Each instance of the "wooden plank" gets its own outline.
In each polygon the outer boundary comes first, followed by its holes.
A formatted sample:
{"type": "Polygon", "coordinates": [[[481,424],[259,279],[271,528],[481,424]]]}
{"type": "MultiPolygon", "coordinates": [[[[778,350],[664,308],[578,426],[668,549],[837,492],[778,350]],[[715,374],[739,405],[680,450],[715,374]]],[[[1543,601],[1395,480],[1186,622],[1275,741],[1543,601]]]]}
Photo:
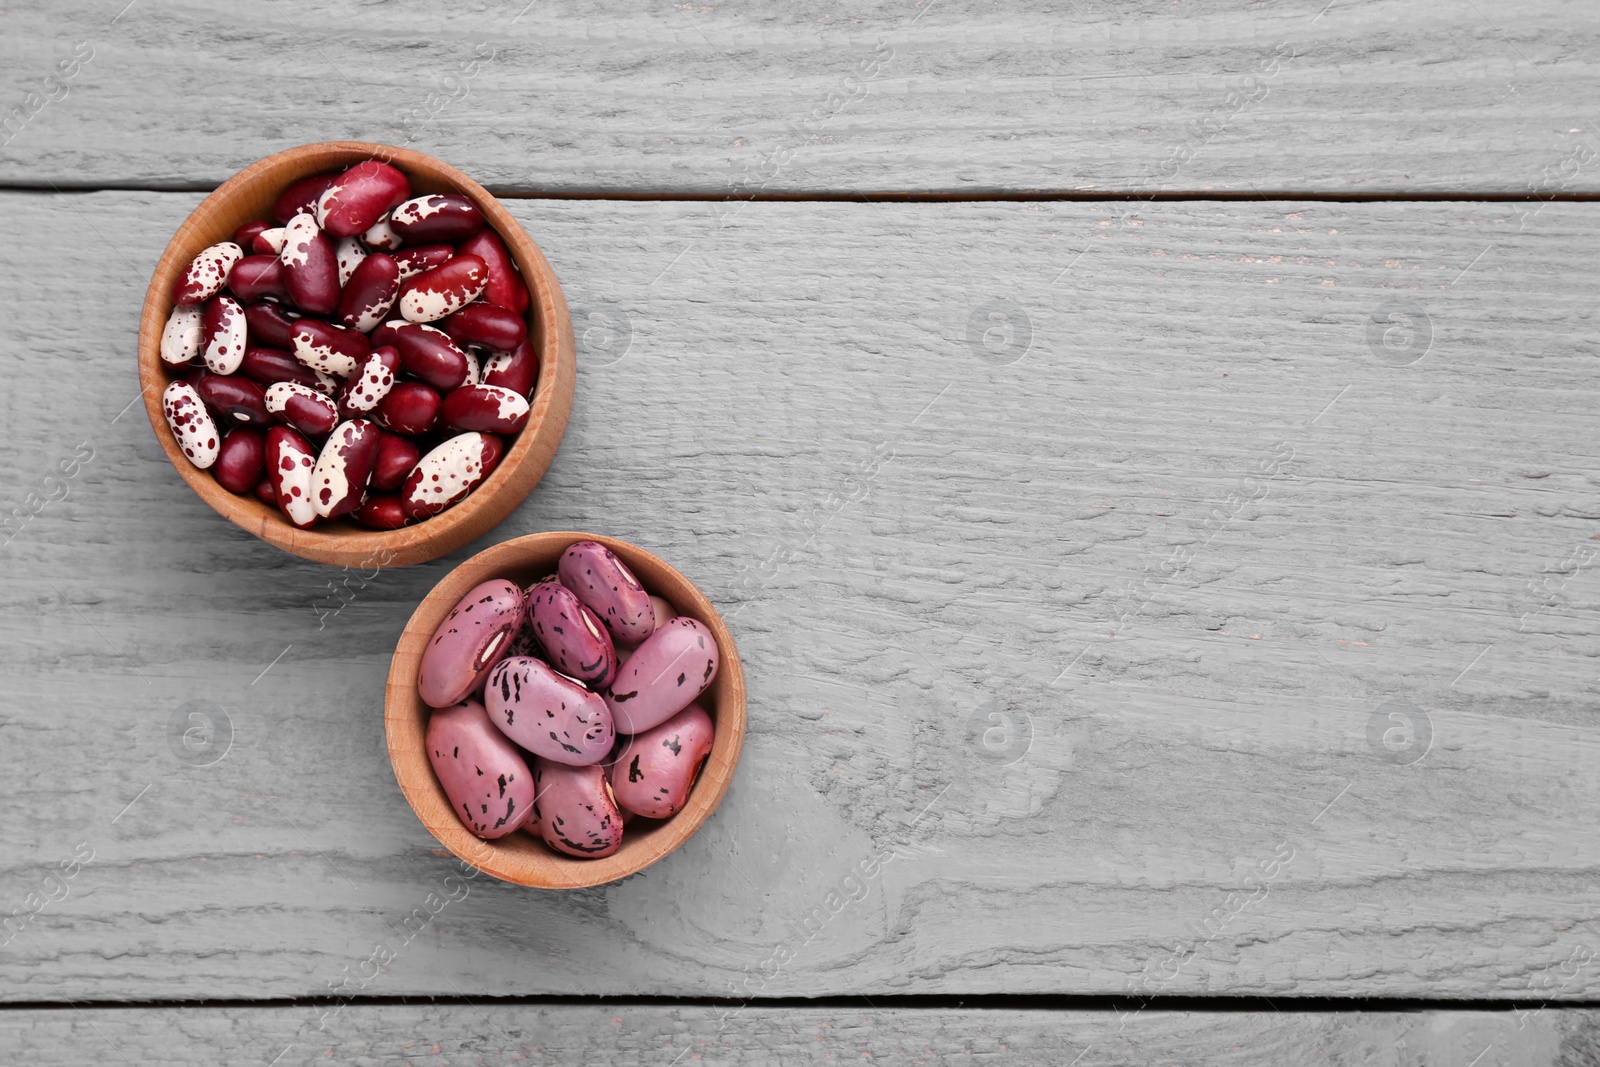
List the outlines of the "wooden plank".
{"type": "Polygon", "coordinates": [[[23,109],[0,136],[0,182],[180,187],[217,183],[265,153],[320,139],[411,142],[499,190],[728,193],[915,190],[1220,191],[1557,193],[1600,190],[1600,38],[1583,0],[1385,0],[1251,4],[1230,0],[1063,5],[1048,13],[1022,2],[881,0],[852,6],[667,4],[624,10],[589,1],[528,9],[524,0],[497,0],[471,9],[411,2],[376,11],[354,0],[234,6],[200,0],[72,0],[8,10],[0,43],[0,115],[23,109]],[[47,82],[62,61],[72,78],[47,82]]]}
{"type": "Polygon", "coordinates": [[[883,1063],[912,1065],[993,1058],[1016,1063],[1104,1067],[1166,1063],[1310,1065],[1360,1063],[1383,1067],[1486,1063],[1517,1067],[1578,1063],[1600,1050],[1600,1021],[1593,1010],[1546,1008],[1518,1012],[1446,1011],[1335,1013],[1293,1010],[1229,1013],[943,1009],[725,1008],[623,1004],[612,1006],[521,1006],[484,1002],[473,1005],[350,1006],[323,1019],[317,1006],[15,1009],[0,1011],[0,1046],[37,1067],[82,1063],[87,1056],[178,1065],[247,1062],[285,1067],[326,1062],[476,1065],[604,1063],[666,1065],[678,1058],[699,1064],[883,1063]]]}
{"type": "Polygon", "coordinates": [[[709,204],[524,201],[514,206],[561,276],[585,339],[571,429],[546,480],[495,536],[578,528],[626,537],[672,561],[727,610],[751,684],[751,730],[738,778],[718,815],[678,854],[622,884],[563,895],[464,881],[402,803],[384,755],[379,706],[390,649],[413,605],[454,560],[381,574],[329,619],[339,572],[286,557],[217,519],[172,475],[137,410],[132,345],[146,274],[196,194],[1,195],[0,289],[14,298],[0,347],[4,509],[42,502],[0,555],[0,628],[10,689],[1,730],[20,772],[4,778],[0,911],[22,908],[81,841],[94,855],[7,943],[0,964],[7,1000],[572,993],[707,996],[1028,992],[1593,998],[1600,987],[1592,883],[1600,852],[1595,683],[1594,335],[1588,315],[1600,212],[1552,204],[1525,228],[1499,204],[1161,204],[1122,224],[1119,204],[758,204],[720,228],[709,204]],[[192,701],[229,722],[229,743],[180,759],[192,701]],[[83,443],[94,450],[59,498],[46,476],[83,443]]]}

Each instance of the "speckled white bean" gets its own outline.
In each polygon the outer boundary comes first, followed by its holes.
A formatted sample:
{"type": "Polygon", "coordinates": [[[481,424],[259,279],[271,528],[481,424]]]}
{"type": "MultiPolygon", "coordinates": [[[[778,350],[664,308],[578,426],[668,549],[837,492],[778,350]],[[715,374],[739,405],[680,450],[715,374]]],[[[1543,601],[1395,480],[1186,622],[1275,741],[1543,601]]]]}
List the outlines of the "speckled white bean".
{"type": "Polygon", "coordinates": [[[174,381],[167,386],[163,395],[163,413],[177,443],[186,456],[198,469],[210,468],[217,460],[221,437],[215,423],[196,390],[188,382],[174,381]]]}
{"type": "Polygon", "coordinates": [[[203,312],[199,306],[175,306],[164,327],[160,344],[160,355],[164,363],[173,366],[185,366],[201,353],[203,342],[202,320],[203,312]]]}

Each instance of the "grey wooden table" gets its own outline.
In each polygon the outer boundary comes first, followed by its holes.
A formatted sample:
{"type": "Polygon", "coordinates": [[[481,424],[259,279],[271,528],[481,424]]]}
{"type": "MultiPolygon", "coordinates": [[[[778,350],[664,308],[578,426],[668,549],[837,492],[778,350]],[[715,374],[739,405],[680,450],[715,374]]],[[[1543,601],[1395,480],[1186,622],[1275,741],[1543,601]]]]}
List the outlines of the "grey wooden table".
{"type": "Polygon", "coordinates": [[[0,295],[0,494],[5,662],[0,1059],[38,1064],[887,1062],[1489,1064],[1593,1063],[1600,1047],[1600,802],[1596,243],[1600,235],[1600,22],[1581,0],[1134,0],[1114,6],[931,0],[849,6],[480,2],[470,5],[108,0],[0,11],[0,295]],[[168,236],[210,187],[272,150],[337,137],[408,144],[451,162],[499,192],[557,269],[580,333],[580,382],[569,431],[548,477],[501,529],[456,556],[361,582],[274,550],[221,521],[175,478],[139,409],[133,351],[143,289],[168,236]],[[402,802],[384,754],[380,699],[390,651],[413,605],[449,567],[492,541],[548,528],[625,536],[672,561],[724,607],[751,683],[751,730],[737,780],[719,812],[684,849],[641,875],[581,893],[444,881],[456,868],[402,802]],[[198,754],[172,740],[194,711],[214,727],[198,754]]]}

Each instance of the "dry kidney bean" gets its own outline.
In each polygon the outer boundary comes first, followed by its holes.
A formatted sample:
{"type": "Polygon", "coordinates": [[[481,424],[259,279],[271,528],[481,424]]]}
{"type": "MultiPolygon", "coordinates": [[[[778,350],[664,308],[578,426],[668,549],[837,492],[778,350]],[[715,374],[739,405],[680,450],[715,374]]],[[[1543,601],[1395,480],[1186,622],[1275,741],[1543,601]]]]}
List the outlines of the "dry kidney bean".
{"type": "Polygon", "coordinates": [[[526,397],[531,394],[537,378],[538,356],[530,340],[525,340],[510,352],[496,352],[484,363],[481,380],[483,384],[500,386],[526,397]]]}
{"type": "MultiPolygon", "coordinates": [[[[421,458],[422,454],[419,448],[407,438],[391,432],[385,432],[380,436],[377,456],[369,484],[374,489],[387,494],[399,489],[407,476],[421,458]]],[[[394,498],[395,508],[400,507],[397,494],[394,498]]]]}
{"type": "Polygon", "coordinates": [[[460,346],[475,345],[499,351],[512,351],[527,337],[526,325],[520,316],[505,308],[489,303],[472,303],[442,321],[442,329],[460,346]]]}
{"type": "Polygon", "coordinates": [[[656,630],[633,652],[604,696],[620,731],[631,734],[647,730],[672,716],[695,700],[716,675],[719,655],[714,638],[704,625],[691,618],[678,617],[656,630]]]}
{"type": "Polygon", "coordinates": [[[455,254],[454,247],[445,243],[404,247],[393,253],[400,271],[400,280],[403,281],[448,262],[455,254]]]}
{"type": "Polygon", "coordinates": [[[497,436],[481,433],[464,433],[445,441],[424,456],[406,479],[401,492],[402,505],[408,517],[418,519],[440,513],[463,499],[489,477],[501,457],[503,445],[497,436]]]}
{"type": "Polygon", "coordinates": [[[221,242],[202,250],[178,276],[174,284],[173,301],[183,307],[198,304],[216,295],[222,288],[232,267],[243,257],[243,249],[231,242],[221,242]]]}
{"type": "Polygon", "coordinates": [[[219,294],[211,299],[204,307],[202,319],[202,343],[201,354],[208,368],[217,374],[230,375],[240,367],[246,347],[247,323],[242,306],[230,296],[219,294]]]}
{"type": "Polygon", "coordinates": [[[501,660],[486,677],[484,698],[492,723],[511,739],[534,754],[561,763],[580,766],[601,762],[611,751],[616,741],[612,717],[602,698],[537,658],[509,657],[501,660]]]}
{"type": "Polygon", "coordinates": [[[263,255],[251,255],[240,259],[229,272],[227,287],[241,302],[254,303],[266,300],[282,301],[289,298],[281,264],[277,256],[263,255]]]}
{"type": "Polygon", "coordinates": [[[162,331],[158,354],[177,378],[162,399],[173,434],[197,466],[223,465],[213,473],[232,492],[256,494],[302,528],[342,514],[377,529],[395,529],[449,508],[489,477],[508,445],[497,435],[517,433],[527,422],[538,359],[523,317],[531,297],[503,242],[470,199],[453,193],[413,196],[406,175],[389,163],[367,159],[338,174],[311,175],[282,190],[268,219],[250,220],[198,254],[173,280],[173,307],[162,331]],[[455,436],[431,437],[443,426],[455,436]]]}
{"type": "Polygon", "coordinates": [[[381,426],[395,433],[418,436],[429,433],[437,424],[441,405],[439,394],[425,383],[407,381],[398,383],[388,392],[375,410],[374,416],[381,426]]]}
{"type": "Polygon", "coordinates": [[[166,388],[163,395],[163,412],[176,441],[187,458],[199,469],[209,468],[217,459],[220,437],[216,426],[197,391],[187,381],[173,381],[166,388]]]}
{"type": "Polygon", "coordinates": [[[562,673],[594,689],[603,689],[615,679],[617,665],[617,653],[610,635],[594,612],[582,603],[572,591],[553,576],[536,584],[527,591],[527,622],[550,664],[562,673]]]}
{"type": "Polygon", "coordinates": [[[318,521],[311,494],[312,476],[317,456],[315,449],[297,430],[287,426],[272,426],[267,430],[266,447],[267,476],[272,479],[275,501],[279,509],[292,524],[300,528],[308,528],[318,521]]]}
{"type": "Polygon", "coordinates": [[[400,369],[400,358],[396,349],[388,345],[376,348],[347,380],[339,395],[338,402],[341,415],[347,419],[366,415],[372,412],[393,387],[400,369]]]}
{"type": "Polygon", "coordinates": [[[322,392],[326,388],[318,373],[297,360],[288,352],[271,347],[247,347],[238,372],[266,387],[281,381],[293,381],[322,392]]]}
{"type": "Polygon", "coordinates": [[[317,514],[324,518],[333,518],[354,511],[359,505],[368,483],[377,452],[380,430],[371,421],[356,419],[341,424],[332,431],[323,447],[313,471],[312,480],[313,505],[317,514]]]}
{"type": "Polygon", "coordinates": [[[285,244],[280,255],[286,286],[296,306],[304,312],[320,315],[334,312],[340,295],[339,275],[335,248],[331,240],[317,226],[313,217],[305,212],[293,217],[286,226],[285,244]]]}
{"type": "Polygon", "coordinates": [[[463,309],[481,294],[487,281],[487,269],[483,260],[471,255],[458,255],[441,265],[409,279],[402,285],[396,304],[402,317],[412,322],[425,323],[436,321],[463,309]]]}
{"type": "Polygon", "coordinates": [[[370,352],[370,346],[366,335],[313,318],[302,318],[296,322],[291,334],[292,351],[296,358],[309,367],[343,378],[353,373],[370,352]]]}
{"type": "Polygon", "coordinates": [[[280,226],[286,225],[295,215],[314,212],[322,195],[338,176],[333,173],[308,177],[294,182],[281,193],[272,210],[272,217],[280,226]]]}
{"type": "Polygon", "coordinates": [[[160,345],[160,354],[164,363],[176,367],[186,366],[199,356],[203,345],[203,310],[199,307],[177,305],[173,310],[164,328],[160,345]]]}
{"type": "Polygon", "coordinates": [[[242,426],[232,430],[223,438],[214,470],[216,480],[232,493],[241,494],[252,492],[263,479],[265,456],[265,430],[242,426]]]}
{"type": "Polygon", "coordinates": [[[521,317],[527,310],[531,300],[527,286],[502,240],[492,229],[486,227],[459,244],[458,253],[478,256],[485,262],[489,276],[483,297],[488,302],[511,310],[521,317]]]}
{"type": "Polygon", "coordinates": [[[402,528],[411,521],[405,516],[398,494],[390,493],[369,493],[360,506],[349,516],[356,522],[369,528],[381,530],[392,530],[402,528]]]}
{"type": "Polygon", "coordinates": [[[595,541],[581,541],[573,544],[563,553],[558,564],[558,579],[599,617],[617,643],[630,646],[635,645],[650,637],[658,626],[651,597],[634,574],[611,549],[595,541]]]}
{"type": "Polygon", "coordinates": [[[245,309],[250,343],[286,351],[292,347],[291,337],[294,325],[299,316],[273,303],[254,304],[245,309]]]}
{"type": "Polygon", "coordinates": [[[533,770],[535,789],[534,814],[530,829],[537,829],[546,844],[560,852],[579,857],[599,858],[613,854],[621,846],[623,831],[622,818],[603,769],[599,765],[573,766],[535,757],[533,770]]]}
{"type": "Polygon", "coordinates": [[[240,375],[224,375],[212,373],[201,373],[192,380],[195,389],[223,426],[265,426],[273,421],[265,402],[265,390],[260,384],[240,375]]]}
{"type": "Polygon", "coordinates": [[[533,815],[535,781],[520,751],[492,725],[483,705],[470,699],[432,712],[424,738],[432,768],[459,819],[475,834],[485,839],[497,839],[521,829],[533,815]]]}
{"type": "Polygon", "coordinates": [[[356,267],[343,291],[338,308],[338,319],[346,327],[369,333],[385,321],[398,295],[400,285],[398,265],[393,257],[380,252],[369,255],[356,267]]]}
{"type": "Polygon", "coordinates": [[[530,408],[526,398],[508,389],[496,386],[464,384],[445,395],[442,407],[442,417],[448,426],[462,430],[473,430],[508,435],[518,432],[528,421],[530,408]]]}
{"type": "Polygon", "coordinates": [[[294,381],[280,381],[269,386],[265,391],[264,400],[268,412],[308,437],[321,437],[332,431],[338,420],[338,408],[332,400],[302,383],[294,381]]]}
{"type": "Polygon", "coordinates": [[[404,371],[441,390],[450,391],[464,384],[468,370],[465,354],[441,331],[425,324],[392,320],[372,333],[373,344],[392,345],[399,350],[404,371]]]}
{"type": "Polygon", "coordinates": [[[635,814],[651,818],[668,818],[681,810],[687,801],[699,769],[712,750],[714,729],[708,713],[697,705],[691,705],[655,727],[627,738],[617,757],[608,767],[608,778],[619,806],[635,814]]]}
{"type": "Polygon", "coordinates": [[[472,236],[484,227],[483,214],[469,198],[456,194],[426,194],[398,204],[389,215],[389,225],[404,241],[417,243],[434,242],[453,242],[472,236]]]}
{"type": "Polygon", "coordinates": [[[374,160],[365,160],[334,177],[317,201],[316,214],[318,224],[334,238],[351,238],[367,230],[409,195],[409,183],[404,174],[389,164],[374,160]]]}
{"type": "Polygon", "coordinates": [[[525,612],[523,593],[515,584],[503,579],[491,579],[472,588],[460,599],[436,629],[425,648],[418,668],[418,691],[424,702],[435,708],[448,707],[477,692],[487,676],[506,653],[525,612]]]}
{"type": "Polygon", "coordinates": [[[253,221],[244,224],[237,228],[232,236],[232,242],[248,253],[253,250],[255,239],[261,234],[270,228],[270,224],[262,221],[253,221]]]}

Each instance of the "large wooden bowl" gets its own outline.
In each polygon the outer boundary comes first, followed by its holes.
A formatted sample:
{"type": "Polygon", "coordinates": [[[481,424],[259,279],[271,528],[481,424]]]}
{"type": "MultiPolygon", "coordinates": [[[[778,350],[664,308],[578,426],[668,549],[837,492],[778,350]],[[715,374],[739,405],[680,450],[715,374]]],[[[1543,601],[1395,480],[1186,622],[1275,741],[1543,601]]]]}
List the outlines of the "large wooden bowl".
{"type": "Polygon", "coordinates": [[[659,558],[627,542],[587,533],[553,532],[525,536],[501,543],[472,557],[445,576],[417,608],[400,638],[389,672],[385,705],[385,731],[391,763],[404,796],[429,832],[452,853],[497,878],[519,885],[551,889],[570,889],[606,884],[646,868],[682,845],[714,811],[730,785],[742,747],[746,726],[746,691],[742,667],[731,633],[711,603],[685,576],[659,558]],[[504,578],[525,587],[555,572],[560,556],[574,541],[596,540],[617,554],[650,592],[666,598],[680,614],[698,619],[713,632],[721,661],[716,678],[698,701],[715,721],[714,744],[684,809],[666,821],[635,819],[627,824],[622,845],[614,855],[594,860],[558,854],[526,830],[487,842],[464,828],[432,770],[425,746],[425,729],[431,710],[417,694],[418,669],[427,642],[454,605],[473,587],[492,578],[504,578]]]}
{"type": "Polygon", "coordinates": [[[490,193],[459,171],[427,155],[401,148],[355,142],[328,142],[302,146],[269,156],[235,175],[204,200],[176,232],[155,269],[144,304],[139,337],[139,372],[147,412],[157,437],[179,475],[221,516],[270,543],[300,557],[336,565],[404,566],[435,559],[482,536],[510,514],[540,480],[552,460],[566,428],[575,387],[576,359],[569,311],[554,273],[535,243],[490,193]],[[159,357],[160,335],[173,307],[171,294],[175,278],[201,249],[229,237],[245,221],[270,220],[273,203],[286,186],[303,177],[342,169],[369,157],[388,161],[408,175],[415,193],[456,192],[473,200],[506,245],[531,289],[530,334],[539,352],[539,371],[528,423],[512,442],[492,476],[457,506],[415,525],[393,531],[372,531],[345,518],[307,530],[296,529],[277,509],[251,496],[234,495],[218,484],[210,471],[195,468],[180,451],[162,412],[162,393],[175,376],[159,357]]]}

